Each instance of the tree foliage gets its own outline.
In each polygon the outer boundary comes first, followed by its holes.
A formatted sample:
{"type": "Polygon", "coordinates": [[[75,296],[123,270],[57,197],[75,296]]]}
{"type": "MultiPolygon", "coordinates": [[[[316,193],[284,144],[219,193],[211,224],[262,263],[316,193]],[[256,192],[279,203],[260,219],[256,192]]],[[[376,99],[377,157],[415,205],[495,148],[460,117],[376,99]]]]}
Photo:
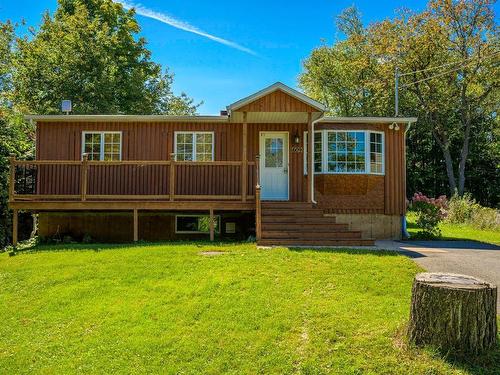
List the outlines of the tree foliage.
{"type": "Polygon", "coordinates": [[[185,94],[175,95],[172,90],[173,76],[151,60],[151,53],[147,48],[145,39],[137,36],[140,30],[133,10],[125,11],[122,6],[110,0],[59,0],[58,7],[53,16],[45,12],[39,29],[31,28],[28,36],[16,36],[16,25],[11,22],[0,23],[0,248],[9,243],[11,236],[11,217],[7,203],[8,197],[9,157],[12,153],[18,158],[29,159],[34,157],[34,127],[23,120],[23,115],[28,113],[45,114],[60,113],[61,99],[72,99],[75,114],[174,114],[179,115],[194,114],[199,106],[185,94]]]}
{"type": "Polygon", "coordinates": [[[43,114],[59,113],[61,99],[72,99],[75,113],[84,114],[94,113],[103,114],[194,114],[197,107],[190,98],[183,94],[175,96],[172,91],[173,76],[167,72],[163,73],[160,65],[151,61],[151,53],[146,47],[146,40],[137,36],[140,30],[133,10],[124,10],[122,6],[110,0],[60,0],[59,5],[53,17],[49,13],[45,13],[39,30],[31,29],[32,37],[18,38],[13,60],[13,101],[19,111],[43,114]]]}
{"type": "Polygon", "coordinates": [[[316,48],[305,62],[300,84],[308,94],[327,103],[333,115],[352,116],[385,116],[394,114],[394,75],[397,67],[402,74],[400,89],[400,113],[409,116],[418,116],[419,122],[409,131],[408,166],[408,184],[414,190],[436,195],[457,190],[461,195],[467,189],[477,194],[478,200],[492,204],[500,203],[500,161],[498,131],[498,111],[500,79],[499,68],[500,55],[498,26],[494,23],[493,0],[431,0],[425,10],[418,13],[402,10],[396,18],[376,23],[364,28],[356,8],[350,8],[338,17],[338,29],[345,34],[345,39],[337,41],[332,46],[324,45],[316,48]],[[480,191],[476,186],[478,179],[490,187],[488,192],[480,191]]]}

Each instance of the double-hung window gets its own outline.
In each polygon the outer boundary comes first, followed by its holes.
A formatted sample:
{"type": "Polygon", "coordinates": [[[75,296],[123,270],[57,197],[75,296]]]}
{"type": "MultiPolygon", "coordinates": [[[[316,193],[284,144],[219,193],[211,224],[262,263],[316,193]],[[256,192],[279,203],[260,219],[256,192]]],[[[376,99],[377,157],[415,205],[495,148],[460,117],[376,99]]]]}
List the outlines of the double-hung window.
{"type": "Polygon", "coordinates": [[[371,132],[370,135],[370,169],[371,173],[381,174],[385,172],[383,172],[383,133],[379,133],[371,132]]]}
{"type": "MultiPolygon", "coordinates": [[[[322,151],[322,143],[323,133],[320,131],[315,131],[314,138],[313,148],[314,152],[313,154],[314,160],[314,169],[316,173],[321,173],[322,169],[322,162],[323,158],[322,151]]],[[[307,161],[308,139],[308,134],[309,133],[305,132],[304,141],[304,166],[305,174],[307,174],[307,161]]]]}
{"type": "Polygon", "coordinates": [[[82,154],[88,154],[88,160],[101,161],[110,161],[121,160],[121,154],[122,136],[121,132],[104,132],[86,131],[82,133],[82,154]]]}
{"type": "MultiPolygon", "coordinates": [[[[314,140],[314,167],[315,173],[332,174],[384,174],[384,134],[379,132],[360,130],[326,130],[315,131],[314,140]]],[[[308,166],[307,165],[307,132],[304,138],[304,155],[305,173],[307,173],[308,166]]]]}
{"type": "Polygon", "coordinates": [[[213,132],[175,132],[175,153],[177,161],[214,161],[214,136],[213,132]]]}

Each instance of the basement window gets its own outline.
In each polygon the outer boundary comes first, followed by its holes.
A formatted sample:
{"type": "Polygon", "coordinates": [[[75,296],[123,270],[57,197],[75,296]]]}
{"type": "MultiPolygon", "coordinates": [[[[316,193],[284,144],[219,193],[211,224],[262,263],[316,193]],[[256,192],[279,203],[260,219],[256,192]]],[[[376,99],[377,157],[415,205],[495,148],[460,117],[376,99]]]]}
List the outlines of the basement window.
{"type": "Polygon", "coordinates": [[[214,136],[213,132],[175,132],[175,142],[174,146],[176,161],[214,161],[214,136]]]}
{"type": "Polygon", "coordinates": [[[82,154],[88,154],[88,160],[99,161],[112,161],[121,160],[121,154],[122,132],[94,132],[86,131],[82,133],[82,154]]]}
{"type": "MultiPolygon", "coordinates": [[[[210,215],[177,215],[175,218],[175,233],[188,234],[190,233],[195,234],[208,234],[210,231],[210,215]]],[[[219,234],[220,222],[220,216],[216,215],[214,217],[214,232],[219,234]]]]}

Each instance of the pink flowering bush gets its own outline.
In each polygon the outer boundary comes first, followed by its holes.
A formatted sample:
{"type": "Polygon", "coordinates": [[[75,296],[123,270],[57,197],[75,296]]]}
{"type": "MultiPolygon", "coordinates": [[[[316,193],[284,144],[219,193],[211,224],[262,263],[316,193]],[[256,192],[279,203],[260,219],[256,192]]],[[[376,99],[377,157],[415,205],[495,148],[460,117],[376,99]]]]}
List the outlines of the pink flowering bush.
{"type": "Polygon", "coordinates": [[[417,191],[412,198],[412,205],[418,202],[424,202],[432,205],[438,208],[441,219],[446,218],[449,204],[448,200],[446,195],[442,195],[437,198],[431,198],[417,191]]]}
{"type": "Polygon", "coordinates": [[[447,198],[443,195],[437,198],[430,198],[421,193],[417,192],[412,198],[410,206],[410,209],[417,214],[417,219],[416,224],[422,230],[419,234],[420,237],[427,238],[436,238],[442,236],[439,227],[439,223],[446,217],[448,204],[447,198]]]}

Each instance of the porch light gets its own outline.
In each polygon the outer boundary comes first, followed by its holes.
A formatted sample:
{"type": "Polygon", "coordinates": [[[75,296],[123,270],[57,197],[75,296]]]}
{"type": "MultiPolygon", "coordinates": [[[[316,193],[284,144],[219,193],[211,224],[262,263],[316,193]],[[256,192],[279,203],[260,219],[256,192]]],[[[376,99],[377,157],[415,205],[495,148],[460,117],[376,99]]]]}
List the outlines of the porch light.
{"type": "Polygon", "coordinates": [[[299,144],[300,142],[300,137],[297,131],[296,131],[293,136],[293,143],[295,144],[299,144]]]}

